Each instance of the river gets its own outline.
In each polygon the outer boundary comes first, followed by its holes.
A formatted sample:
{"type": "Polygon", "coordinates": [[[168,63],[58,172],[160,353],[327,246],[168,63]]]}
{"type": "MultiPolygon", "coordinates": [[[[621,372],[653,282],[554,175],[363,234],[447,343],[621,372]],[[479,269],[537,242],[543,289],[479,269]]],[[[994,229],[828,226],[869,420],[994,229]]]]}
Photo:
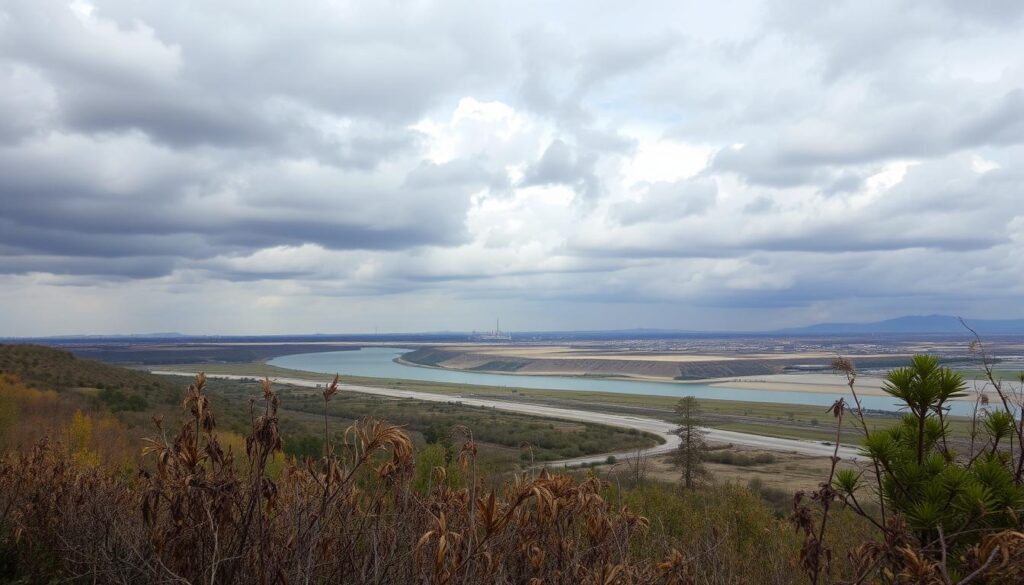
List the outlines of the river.
{"type": "MultiPolygon", "coordinates": [[[[395,359],[410,350],[395,348],[368,347],[357,350],[296,354],[277,357],[269,361],[270,365],[302,371],[367,377],[388,378],[489,386],[558,390],[590,391],[659,396],[693,396],[698,398],[774,403],[828,406],[834,403],[840,395],[829,393],[795,392],[725,388],[696,383],[680,383],[559,376],[536,376],[484,373],[410,366],[398,363],[395,359]]],[[[892,411],[897,410],[897,402],[888,397],[866,396],[861,398],[865,408],[892,411]]],[[[958,402],[953,405],[953,414],[969,415],[974,403],[958,402]]]]}

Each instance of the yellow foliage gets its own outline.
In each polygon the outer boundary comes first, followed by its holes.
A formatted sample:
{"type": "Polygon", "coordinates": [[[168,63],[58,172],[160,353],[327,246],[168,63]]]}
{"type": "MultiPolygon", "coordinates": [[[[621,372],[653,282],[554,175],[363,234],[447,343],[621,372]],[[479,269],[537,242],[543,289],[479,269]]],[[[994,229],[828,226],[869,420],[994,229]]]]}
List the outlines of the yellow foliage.
{"type": "Polygon", "coordinates": [[[0,448],[6,447],[8,441],[18,417],[18,409],[17,404],[13,397],[9,395],[0,388],[0,448]]]}
{"type": "Polygon", "coordinates": [[[49,427],[60,405],[57,392],[34,389],[26,385],[14,374],[0,374],[0,448],[12,447],[24,439],[32,443],[49,427]]]}
{"type": "Polygon", "coordinates": [[[92,418],[84,414],[80,410],[76,410],[68,427],[68,443],[74,462],[82,467],[95,467],[99,465],[99,452],[93,448],[93,423],[92,418]]]}
{"type": "Polygon", "coordinates": [[[92,422],[91,417],[83,414],[80,410],[76,410],[71,420],[68,431],[69,441],[69,446],[73,452],[89,448],[92,442],[92,422]]]}
{"type": "MultiPolygon", "coordinates": [[[[246,454],[246,450],[245,437],[238,433],[226,431],[224,432],[217,432],[217,439],[221,447],[225,453],[231,452],[234,456],[236,462],[245,460],[246,454]]],[[[269,477],[277,479],[284,470],[286,460],[285,455],[279,451],[273,454],[267,463],[267,473],[269,477]]]]}
{"type": "Polygon", "coordinates": [[[91,450],[81,450],[72,453],[72,459],[77,466],[84,468],[94,468],[99,466],[100,462],[100,457],[99,452],[91,450]]]}
{"type": "Polygon", "coordinates": [[[34,388],[27,385],[14,375],[0,373],[0,449],[16,449],[28,447],[47,436],[66,444],[73,461],[84,467],[94,467],[102,463],[128,470],[133,469],[131,439],[120,421],[109,415],[89,416],[75,406],[82,403],[76,395],[34,388]]]}
{"type": "Polygon", "coordinates": [[[50,406],[58,400],[58,394],[50,390],[40,390],[27,386],[16,376],[12,374],[0,374],[0,396],[22,405],[28,409],[50,406]]]}

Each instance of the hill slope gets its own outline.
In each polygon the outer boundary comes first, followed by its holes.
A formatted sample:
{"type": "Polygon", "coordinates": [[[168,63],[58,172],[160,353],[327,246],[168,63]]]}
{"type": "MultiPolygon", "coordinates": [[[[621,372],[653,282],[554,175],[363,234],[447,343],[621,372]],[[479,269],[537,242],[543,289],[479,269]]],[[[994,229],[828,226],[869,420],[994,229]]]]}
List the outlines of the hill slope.
{"type": "Polygon", "coordinates": [[[27,383],[43,388],[58,390],[82,387],[145,392],[169,391],[177,395],[179,388],[165,378],[145,372],[113,366],[90,360],[78,359],[69,352],[39,345],[19,344],[0,344],[0,373],[14,374],[27,383]]]}

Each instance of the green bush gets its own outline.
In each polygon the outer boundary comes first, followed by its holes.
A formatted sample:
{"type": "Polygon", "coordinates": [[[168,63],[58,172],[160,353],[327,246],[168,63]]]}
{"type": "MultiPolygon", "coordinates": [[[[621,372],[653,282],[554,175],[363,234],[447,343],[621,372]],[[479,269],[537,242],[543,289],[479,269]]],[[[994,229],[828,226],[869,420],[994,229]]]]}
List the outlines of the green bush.
{"type": "MultiPolygon", "coordinates": [[[[1024,506],[1024,489],[1015,473],[1011,450],[999,448],[1012,433],[1015,424],[1013,415],[1002,410],[986,410],[981,413],[982,430],[987,434],[985,449],[962,458],[949,446],[948,427],[945,418],[946,402],[964,394],[966,386],[960,374],[939,366],[938,358],[919,354],[914,357],[911,366],[894,370],[887,375],[882,389],[904,403],[909,412],[894,427],[870,433],[864,441],[864,451],[882,470],[881,480],[882,494],[889,508],[902,514],[923,539],[937,538],[939,529],[956,540],[975,541],[979,530],[1019,528],[1020,524],[1019,512],[1024,506]]],[[[855,474],[846,470],[836,474],[835,486],[852,498],[863,486],[855,474]]]]}
{"type": "Polygon", "coordinates": [[[101,390],[97,397],[113,412],[127,411],[136,412],[140,412],[148,408],[148,402],[143,396],[136,394],[127,395],[121,391],[107,387],[101,390]]]}
{"type": "Polygon", "coordinates": [[[323,455],[323,440],[318,436],[308,435],[300,435],[294,438],[289,437],[284,440],[282,447],[285,454],[300,460],[307,458],[317,459],[323,455]]]}
{"type": "Polygon", "coordinates": [[[715,450],[705,453],[703,459],[708,462],[738,466],[750,466],[774,463],[777,457],[770,453],[759,453],[753,456],[726,450],[715,450]]]}
{"type": "MultiPolygon", "coordinates": [[[[1024,574],[1024,550],[1009,535],[1021,536],[1024,489],[1022,482],[1024,431],[1019,425],[1020,407],[1012,400],[1022,389],[1006,389],[993,379],[989,380],[1000,401],[994,404],[982,402],[971,428],[978,429],[963,453],[957,451],[947,422],[948,401],[965,395],[966,385],[961,374],[941,366],[934,356],[916,355],[909,366],[888,372],[882,390],[902,403],[907,412],[895,427],[870,431],[859,406],[853,412],[865,434],[863,452],[870,462],[869,471],[832,468],[831,485],[826,483],[811,497],[827,517],[830,503],[837,498],[879,529],[875,541],[884,543],[884,552],[891,560],[889,576],[902,570],[917,575],[915,582],[956,582],[970,574],[978,575],[988,570],[1006,577],[984,582],[1021,582],[1015,578],[1024,574]],[[992,562],[1001,554],[1002,564],[992,562]]],[[[805,550],[817,551],[801,559],[806,571],[815,581],[822,567],[821,558],[827,556],[808,506],[801,503],[804,495],[798,493],[793,519],[806,536],[805,550]]],[[[850,361],[839,358],[833,364],[836,370],[845,372],[852,388],[857,373],[850,361]]],[[[832,410],[842,424],[843,402],[839,400],[832,410]]]]}

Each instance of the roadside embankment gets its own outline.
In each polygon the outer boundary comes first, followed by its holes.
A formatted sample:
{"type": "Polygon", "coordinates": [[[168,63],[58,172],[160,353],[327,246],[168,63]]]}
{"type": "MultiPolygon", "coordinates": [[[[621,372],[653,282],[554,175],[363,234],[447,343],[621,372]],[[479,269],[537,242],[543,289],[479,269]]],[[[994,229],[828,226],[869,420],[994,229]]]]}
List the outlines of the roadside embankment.
{"type": "MultiPolygon", "coordinates": [[[[680,439],[675,433],[676,425],[666,421],[647,417],[555,407],[509,401],[465,397],[360,385],[342,384],[344,390],[359,392],[391,397],[425,401],[454,403],[564,420],[590,422],[651,433],[662,438],[664,443],[640,452],[644,456],[663,454],[671,451],[679,445],[680,439]]],[[[835,446],[819,442],[780,438],[710,428],[706,430],[708,441],[733,444],[817,456],[832,456],[835,446]]],[[[298,378],[275,378],[277,383],[303,387],[320,387],[324,383],[298,378]]],[[[575,459],[555,462],[551,464],[576,464],[602,460],[610,454],[603,454],[575,459]]],[[[847,460],[855,460],[859,456],[856,448],[840,445],[839,456],[847,460]]],[[[209,376],[233,379],[251,379],[259,375],[237,375],[221,374],[209,376]]],[[[639,455],[634,451],[611,454],[617,457],[626,458],[639,455]]],[[[185,372],[154,370],[153,374],[181,375],[185,372]]]]}

